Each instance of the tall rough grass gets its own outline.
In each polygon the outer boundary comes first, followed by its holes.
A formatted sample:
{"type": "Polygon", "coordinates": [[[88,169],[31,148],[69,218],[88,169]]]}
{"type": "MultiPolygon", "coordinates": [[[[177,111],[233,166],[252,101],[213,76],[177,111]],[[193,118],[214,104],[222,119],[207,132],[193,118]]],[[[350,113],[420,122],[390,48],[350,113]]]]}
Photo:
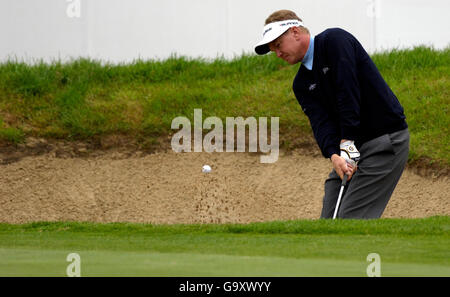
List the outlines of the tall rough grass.
{"type": "MultiPolygon", "coordinates": [[[[12,60],[0,64],[0,142],[19,143],[27,136],[73,139],[87,139],[91,137],[125,133],[140,139],[151,139],[172,132],[169,125],[175,116],[185,116],[192,119],[194,108],[203,108],[203,117],[214,116],[224,119],[228,116],[280,117],[280,136],[299,138],[311,133],[308,120],[302,112],[291,89],[293,78],[299,65],[290,66],[273,55],[259,56],[245,54],[230,60],[221,59],[205,60],[174,56],[165,60],[136,60],[132,63],[115,65],[89,59],[79,58],[66,63],[56,61],[50,64],[42,62],[31,65],[12,60]]],[[[423,158],[450,165],[448,108],[449,104],[450,48],[439,50],[426,47],[418,47],[408,50],[395,50],[374,54],[372,58],[382,74],[404,107],[411,133],[411,149],[410,160],[423,158]]]]}

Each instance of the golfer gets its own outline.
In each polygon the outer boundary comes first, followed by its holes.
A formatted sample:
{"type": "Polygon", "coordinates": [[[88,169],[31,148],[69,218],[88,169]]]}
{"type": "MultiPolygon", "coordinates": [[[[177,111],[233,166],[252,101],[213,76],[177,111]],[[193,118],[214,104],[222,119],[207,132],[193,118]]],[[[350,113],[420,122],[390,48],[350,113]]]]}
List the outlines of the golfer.
{"type": "Polygon", "coordinates": [[[313,37],[295,12],[287,10],[273,12],[266,20],[262,39],[255,47],[256,54],[262,55],[271,51],[290,64],[302,63],[293,82],[293,91],[303,111],[308,117],[316,140],[324,157],[331,160],[333,169],[326,180],[321,218],[331,218],[335,210],[342,180],[345,174],[349,177],[337,214],[337,218],[380,218],[401,176],[408,158],[409,148],[409,133],[403,109],[395,95],[386,83],[373,62],[358,40],[351,33],[339,28],[328,29],[313,37]]]}

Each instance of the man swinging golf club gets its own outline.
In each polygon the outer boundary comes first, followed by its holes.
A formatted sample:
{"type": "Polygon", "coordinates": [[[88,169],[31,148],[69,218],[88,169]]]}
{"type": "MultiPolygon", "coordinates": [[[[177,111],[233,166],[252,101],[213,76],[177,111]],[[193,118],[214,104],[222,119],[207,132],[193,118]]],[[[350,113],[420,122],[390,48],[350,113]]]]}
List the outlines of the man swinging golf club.
{"type": "Polygon", "coordinates": [[[308,117],[316,140],[324,157],[331,159],[333,168],[325,182],[325,189],[321,218],[380,218],[404,169],[409,154],[409,133],[403,109],[396,97],[384,80],[373,62],[356,38],[348,32],[339,28],[328,29],[314,37],[294,12],[287,10],[281,10],[273,13],[266,19],[262,39],[255,47],[256,54],[262,55],[271,51],[290,64],[302,63],[293,82],[293,91],[303,111],[308,117]]]}

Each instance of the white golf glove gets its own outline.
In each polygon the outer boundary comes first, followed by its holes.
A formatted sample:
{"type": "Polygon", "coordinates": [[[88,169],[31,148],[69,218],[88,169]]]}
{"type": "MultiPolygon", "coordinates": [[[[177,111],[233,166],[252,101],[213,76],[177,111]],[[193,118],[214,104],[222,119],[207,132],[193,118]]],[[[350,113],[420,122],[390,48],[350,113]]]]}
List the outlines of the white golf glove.
{"type": "Polygon", "coordinates": [[[355,167],[360,159],[360,154],[355,145],[354,146],[354,141],[349,141],[344,142],[340,144],[340,156],[345,159],[348,163],[355,167]]]}

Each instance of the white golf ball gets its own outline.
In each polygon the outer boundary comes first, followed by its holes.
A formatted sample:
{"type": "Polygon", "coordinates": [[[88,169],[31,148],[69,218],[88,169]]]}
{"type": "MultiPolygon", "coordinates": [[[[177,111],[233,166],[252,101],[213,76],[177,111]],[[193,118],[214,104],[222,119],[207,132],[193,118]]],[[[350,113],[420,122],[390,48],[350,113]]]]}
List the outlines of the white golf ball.
{"type": "Polygon", "coordinates": [[[202,172],[207,173],[211,172],[212,169],[211,168],[209,165],[204,165],[202,168],[202,172]]]}

